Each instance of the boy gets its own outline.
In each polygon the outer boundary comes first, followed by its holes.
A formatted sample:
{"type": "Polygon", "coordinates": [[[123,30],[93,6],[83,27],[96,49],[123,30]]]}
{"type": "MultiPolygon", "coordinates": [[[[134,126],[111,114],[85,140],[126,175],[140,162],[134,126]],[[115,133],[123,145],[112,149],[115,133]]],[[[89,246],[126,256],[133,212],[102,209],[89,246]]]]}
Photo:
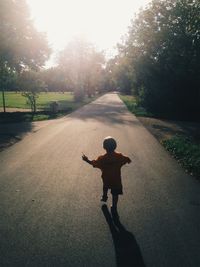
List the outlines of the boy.
{"type": "Polygon", "coordinates": [[[103,144],[103,148],[106,150],[106,154],[100,156],[95,160],[89,160],[87,156],[83,155],[82,159],[94,167],[97,168],[101,169],[102,173],[103,187],[103,194],[101,200],[102,201],[106,202],[108,197],[107,195],[108,191],[108,189],[111,189],[112,199],[112,205],[111,209],[115,211],[117,210],[118,196],[123,194],[122,188],[121,175],[121,168],[124,164],[129,163],[127,164],[131,163],[131,161],[129,157],[127,157],[120,153],[114,151],[116,150],[117,144],[114,138],[113,138],[109,136],[104,139],[103,144]]]}

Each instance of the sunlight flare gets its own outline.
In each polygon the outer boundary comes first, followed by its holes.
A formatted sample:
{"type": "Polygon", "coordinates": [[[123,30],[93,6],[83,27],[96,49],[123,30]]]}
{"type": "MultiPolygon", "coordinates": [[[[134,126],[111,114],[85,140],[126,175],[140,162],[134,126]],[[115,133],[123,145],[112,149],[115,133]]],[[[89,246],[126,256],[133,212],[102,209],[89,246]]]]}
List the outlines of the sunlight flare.
{"type": "Polygon", "coordinates": [[[39,31],[40,30],[46,32],[50,43],[54,50],[60,50],[75,36],[83,36],[97,45],[100,49],[111,51],[116,44],[116,43],[120,41],[120,37],[125,34],[130,23],[131,18],[133,18],[134,14],[141,6],[146,4],[149,0],[132,1],[132,0],[119,1],[113,0],[103,0],[99,1],[95,0],[86,0],[82,1],[78,0],[51,0],[53,1],[45,0],[27,0],[30,7],[32,17],[39,31]]]}

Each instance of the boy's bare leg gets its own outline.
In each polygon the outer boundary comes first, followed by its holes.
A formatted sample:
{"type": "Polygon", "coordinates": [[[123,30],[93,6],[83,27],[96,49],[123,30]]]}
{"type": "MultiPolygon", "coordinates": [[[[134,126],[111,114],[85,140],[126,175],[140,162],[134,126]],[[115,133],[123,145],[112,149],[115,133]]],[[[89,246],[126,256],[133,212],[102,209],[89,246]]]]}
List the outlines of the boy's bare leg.
{"type": "Polygon", "coordinates": [[[108,188],[104,186],[103,187],[103,196],[107,196],[108,192],[108,188]]]}
{"type": "Polygon", "coordinates": [[[119,195],[112,195],[112,205],[113,209],[116,209],[117,210],[118,196],[119,195]]]}
{"type": "Polygon", "coordinates": [[[103,187],[103,194],[101,200],[102,201],[106,202],[108,198],[107,193],[108,195],[108,188],[104,186],[103,187]]]}

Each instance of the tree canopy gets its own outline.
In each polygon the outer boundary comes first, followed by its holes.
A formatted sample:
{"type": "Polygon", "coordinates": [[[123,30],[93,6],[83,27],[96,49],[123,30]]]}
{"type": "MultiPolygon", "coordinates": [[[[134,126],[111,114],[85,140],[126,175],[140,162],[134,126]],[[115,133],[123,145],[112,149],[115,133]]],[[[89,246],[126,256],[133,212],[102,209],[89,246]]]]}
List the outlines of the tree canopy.
{"type": "Polygon", "coordinates": [[[147,7],[139,12],[133,20],[130,27],[124,42],[119,45],[119,54],[117,58],[118,69],[122,68],[120,73],[122,77],[127,76],[129,82],[127,86],[131,86],[143,105],[151,111],[162,114],[171,114],[175,115],[182,114],[194,114],[200,111],[200,21],[200,4],[198,0],[153,0],[147,7]]]}
{"type": "Polygon", "coordinates": [[[31,19],[30,18],[29,10],[27,4],[25,0],[0,0],[0,22],[1,20],[0,29],[0,61],[1,67],[7,67],[15,70],[20,71],[25,68],[29,68],[36,69],[44,65],[50,54],[50,49],[48,45],[46,37],[43,33],[39,33],[35,28],[31,19]]]}
{"type": "Polygon", "coordinates": [[[4,90],[9,89],[10,85],[16,84],[17,78],[17,74],[21,74],[21,72],[29,70],[33,70],[37,71],[43,66],[45,62],[49,57],[51,51],[48,45],[46,37],[43,33],[41,33],[36,30],[30,17],[28,6],[25,0],[1,0],[0,3],[0,70],[0,88],[2,91],[4,110],[5,112],[5,101],[4,90]],[[12,83],[14,77],[15,79],[15,83],[12,83]]]}

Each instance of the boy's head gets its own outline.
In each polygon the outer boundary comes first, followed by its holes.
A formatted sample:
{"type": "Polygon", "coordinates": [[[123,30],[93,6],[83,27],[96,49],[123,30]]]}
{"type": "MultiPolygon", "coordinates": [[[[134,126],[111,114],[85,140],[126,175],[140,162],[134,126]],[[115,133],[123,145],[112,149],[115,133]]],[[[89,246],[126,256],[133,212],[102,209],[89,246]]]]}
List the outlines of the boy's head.
{"type": "Polygon", "coordinates": [[[115,139],[110,136],[109,136],[105,138],[104,139],[103,144],[103,148],[108,152],[112,152],[116,149],[117,145],[116,141],[115,140],[115,139]]]}

